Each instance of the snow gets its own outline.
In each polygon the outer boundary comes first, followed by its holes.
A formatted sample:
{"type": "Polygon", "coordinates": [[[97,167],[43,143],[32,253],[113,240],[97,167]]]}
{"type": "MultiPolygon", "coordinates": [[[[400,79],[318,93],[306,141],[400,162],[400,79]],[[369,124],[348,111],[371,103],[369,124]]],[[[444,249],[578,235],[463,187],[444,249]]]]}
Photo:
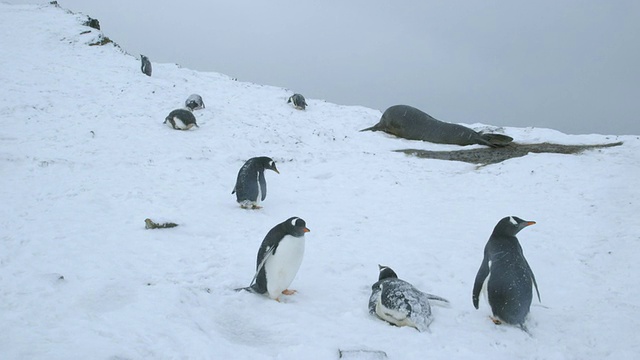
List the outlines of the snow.
{"type": "MultiPolygon", "coordinates": [[[[552,129],[498,128],[521,143],[591,144],[624,141],[624,145],[575,155],[534,154],[483,167],[464,163],[422,159],[390,151],[397,149],[454,150],[460,147],[404,140],[380,133],[357,131],[376,123],[382,112],[362,107],[331,104],[319,99],[307,99],[307,111],[297,111],[285,102],[294,90],[241,82],[222,74],[197,72],[171,64],[155,63],[152,78],[141,73],[139,59],[114,46],[88,46],[101,32],[81,25],[87,17],[47,5],[0,5],[0,113],[3,119],[0,140],[0,359],[336,359],[340,350],[354,350],[355,358],[367,358],[361,350],[384,351],[390,359],[434,358],[551,359],[635,359],[640,353],[640,265],[639,260],[640,136],[566,135],[552,129]],[[493,325],[486,301],[475,311],[470,295],[486,241],[498,220],[511,215],[538,222],[517,235],[538,281],[543,303],[534,302],[527,324],[532,337],[515,327],[493,325]],[[293,215],[305,219],[309,228],[305,256],[292,288],[299,292],[277,301],[232,289],[250,285],[258,247],[270,228],[293,215]],[[436,307],[429,333],[390,326],[368,314],[367,303],[380,263],[389,266],[420,290],[450,299],[451,308],[436,307]],[[231,193],[238,170],[249,157],[272,156],[282,174],[268,173],[269,194],[260,210],[241,210],[231,193]],[[195,112],[200,128],[176,132],[161,122],[192,93],[201,94],[208,107],[195,112]],[[172,221],[181,225],[171,229],[145,230],[144,218],[159,222],[172,221]]],[[[478,130],[491,125],[469,124],[478,130]]]]}

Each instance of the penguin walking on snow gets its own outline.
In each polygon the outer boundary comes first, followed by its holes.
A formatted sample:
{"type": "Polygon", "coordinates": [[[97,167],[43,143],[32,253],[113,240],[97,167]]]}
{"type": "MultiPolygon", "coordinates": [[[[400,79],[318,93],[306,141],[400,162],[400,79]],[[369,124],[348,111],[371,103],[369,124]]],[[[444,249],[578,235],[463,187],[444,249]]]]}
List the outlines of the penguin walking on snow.
{"type": "Polygon", "coordinates": [[[188,130],[195,126],[195,127],[199,127],[196,122],[196,119],[192,112],[190,108],[184,109],[177,109],[170,112],[163,123],[166,124],[176,130],[188,130]]]}
{"type": "Polygon", "coordinates": [[[151,63],[148,57],[141,54],[140,56],[141,58],[141,70],[145,75],[150,76],[151,76],[152,72],[152,68],[151,63]]]}
{"type": "Polygon", "coordinates": [[[309,231],[304,220],[298,217],[292,217],[270,229],[262,242],[257,255],[256,272],[249,287],[236,289],[237,290],[245,290],[261,294],[265,294],[276,301],[280,301],[280,294],[291,295],[297,291],[288,289],[299,269],[304,255],[305,241],[304,235],[309,231]]]}
{"type": "Polygon", "coordinates": [[[525,331],[527,330],[524,324],[525,319],[529,312],[533,294],[534,286],[540,302],[540,297],[535,277],[525,257],[516,235],[522,229],[536,223],[532,221],[526,221],[513,215],[500,220],[495,227],[484,249],[484,257],[475,279],[472,298],[474,307],[478,309],[479,295],[481,291],[486,291],[489,304],[492,310],[494,323],[500,325],[502,321],[513,325],[517,325],[525,331]]]}
{"type": "Polygon", "coordinates": [[[192,94],[186,99],[185,103],[185,107],[189,108],[191,111],[198,110],[206,108],[205,107],[203,100],[201,96],[197,94],[192,94]]]}
{"type": "Polygon", "coordinates": [[[292,104],[296,109],[301,110],[305,110],[306,106],[308,106],[303,95],[297,93],[291,96],[290,96],[287,102],[288,103],[292,103],[292,104]]]}
{"type": "Polygon", "coordinates": [[[236,194],[237,201],[243,209],[260,209],[259,203],[265,200],[267,191],[266,181],[264,173],[265,169],[272,170],[279,174],[274,161],[268,157],[263,156],[248,159],[238,172],[237,180],[234,188],[231,194],[236,194]]]}
{"type": "Polygon", "coordinates": [[[449,301],[440,297],[422,292],[409,283],[398,278],[397,274],[390,268],[386,266],[379,265],[379,276],[378,280],[372,287],[372,293],[369,300],[369,312],[378,316],[379,318],[399,327],[404,326],[414,327],[420,332],[427,330],[433,319],[429,300],[435,300],[448,304],[449,301]]]}

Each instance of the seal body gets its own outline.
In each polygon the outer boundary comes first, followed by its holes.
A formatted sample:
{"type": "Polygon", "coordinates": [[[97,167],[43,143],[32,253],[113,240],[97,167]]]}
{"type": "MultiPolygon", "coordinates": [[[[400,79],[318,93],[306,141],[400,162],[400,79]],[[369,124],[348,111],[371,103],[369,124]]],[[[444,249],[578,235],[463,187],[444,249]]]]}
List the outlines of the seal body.
{"type": "Polygon", "coordinates": [[[185,107],[186,107],[192,110],[190,111],[199,110],[205,108],[205,106],[203,100],[201,96],[197,94],[192,94],[186,99],[185,103],[185,107]]]}
{"type": "Polygon", "coordinates": [[[310,231],[304,220],[298,217],[292,217],[270,229],[262,242],[257,255],[256,272],[251,284],[246,290],[261,294],[265,294],[271,298],[279,301],[281,294],[291,295],[295,292],[288,289],[298,271],[303,259],[305,244],[304,234],[310,231]]]}
{"type": "Polygon", "coordinates": [[[406,281],[399,279],[396,274],[391,268],[379,265],[379,278],[377,282],[373,284],[368,306],[370,314],[374,314],[379,318],[392,324],[398,326],[407,326],[415,328],[420,331],[426,331],[433,320],[430,302],[429,300],[435,300],[449,303],[446,299],[433,295],[422,292],[406,281]]]}
{"type": "Polygon", "coordinates": [[[495,324],[504,322],[514,325],[518,325],[525,331],[524,322],[530,310],[534,286],[539,300],[540,300],[537,284],[533,273],[523,253],[521,245],[515,235],[524,228],[536,223],[532,221],[526,221],[514,216],[502,218],[495,227],[484,249],[484,257],[475,279],[472,298],[474,307],[478,309],[479,295],[481,291],[486,291],[488,301],[493,313],[495,324]]]}
{"type": "Polygon", "coordinates": [[[196,122],[196,119],[192,112],[188,109],[177,109],[170,112],[163,123],[166,124],[176,130],[188,130],[195,126],[195,127],[199,127],[196,122]]]}
{"type": "Polygon", "coordinates": [[[141,70],[145,75],[150,76],[151,76],[152,72],[152,68],[151,63],[148,57],[141,54],[140,56],[141,58],[141,70]]]}
{"type": "Polygon", "coordinates": [[[481,134],[471,129],[461,125],[443,122],[434,118],[423,111],[407,105],[396,105],[388,108],[383,114],[379,122],[373,126],[360,131],[382,131],[403,138],[411,140],[419,140],[442,144],[468,145],[477,144],[485,145],[495,147],[505,146],[514,139],[505,135],[497,134],[481,134]]]}
{"type": "Polygon", "coordinates": [[[297,94],[297,93],[291,96],[290,96],[287,102],[288,103],[292,103],[292,104],[296,109],[301,110],[305,110],[307,105],[306,101],[302,94],[297,94]]]}
{"type": "Polygon", "coordinates": [[[265,169],[272,170],[279,174],[274,161],[268,157],[263,156],[252,158],[246,161],[239,171],[237,176],[237,180],[232,194],[236,194],[237,201],[242,208],[251,208],[256,209],[260,208],[259,203],[265,200],[267,192],[267,186],[264,173],[265,169]]]}

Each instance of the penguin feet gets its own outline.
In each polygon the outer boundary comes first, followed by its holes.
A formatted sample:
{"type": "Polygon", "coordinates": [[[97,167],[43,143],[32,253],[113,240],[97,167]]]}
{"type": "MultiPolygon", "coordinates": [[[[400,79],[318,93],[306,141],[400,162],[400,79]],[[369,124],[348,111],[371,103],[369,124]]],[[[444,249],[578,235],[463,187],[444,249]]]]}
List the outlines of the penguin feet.
{"type": "Polygon", "coordinates": [[[501,325],[502,323],[502,321],[497,318],[493,317],[490,316],[490,318],[495,325],[501,325]]]}
{"type": "Polygon", "coordinates": [[[296,291],[298,290],[292,290],[286,289],[282,291],[282,294],[287,295],[292,295],[298,292],[296,291]]]}

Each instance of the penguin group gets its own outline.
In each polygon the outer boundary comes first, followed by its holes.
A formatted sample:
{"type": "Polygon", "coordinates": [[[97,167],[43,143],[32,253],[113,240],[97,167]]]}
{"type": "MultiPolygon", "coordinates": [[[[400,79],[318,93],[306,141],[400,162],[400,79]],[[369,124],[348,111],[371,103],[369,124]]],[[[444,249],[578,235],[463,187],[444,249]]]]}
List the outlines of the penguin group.
{"type": "MultiPolygon", "coordinates": [[[[498,222],[485,245],[482,260],[474,281],[472,292],[472,304],[478,310],[480,294],[485,293],[492,315],[490,319],[497,325],[504,323],[516,326],[527,332],[526,321],[533,298],[534,288],[539,302],[540,297],[535,276],[524,255],[523,250],[516,236],[521,230],[536,223],[513,216],[506,216],[498,222]]],[[[248,286],[235,289],[262,295],[279,302],[283,300],[283,295],[292,295],[297,292],[290,287],[300,268],[305,251],[305,235],[310,231],[305,220],[295,215],[275,225],[267,232],[258,249],[254,274],[248,286]]],[[[420,332],[428,331],[430,325],[434,320],[432,305],[449,306],[449,301],[442,297],[423,292],[407,281],[400,279],[391,267],[378,265],[378,277],[371,287],[367,311],[374,317],[394,326],[401,327],[405,326],[413,328],[420,332]]],[[[280,174],[275,161],[269,156],[257,156],[246,160],[237,173],[236,182],[232,192],[241,208],[257,210],[262,208],[261,204],[267,197],[266,169],[280,174]]],[[[166,116],[164,123],[176,130],[187,130],[199,127],[193,112],[206,108],[202,96],[193,93],[184,102],[184,108],[174,109],[166,116]]],[[[307,108],[306,99],[300,94],[296,93],[288,97],[287,102],[300,111],[307,108]]],[[[151,77],[151,64],[147,56],[141,55],[141,71],[151,77]]]]}

